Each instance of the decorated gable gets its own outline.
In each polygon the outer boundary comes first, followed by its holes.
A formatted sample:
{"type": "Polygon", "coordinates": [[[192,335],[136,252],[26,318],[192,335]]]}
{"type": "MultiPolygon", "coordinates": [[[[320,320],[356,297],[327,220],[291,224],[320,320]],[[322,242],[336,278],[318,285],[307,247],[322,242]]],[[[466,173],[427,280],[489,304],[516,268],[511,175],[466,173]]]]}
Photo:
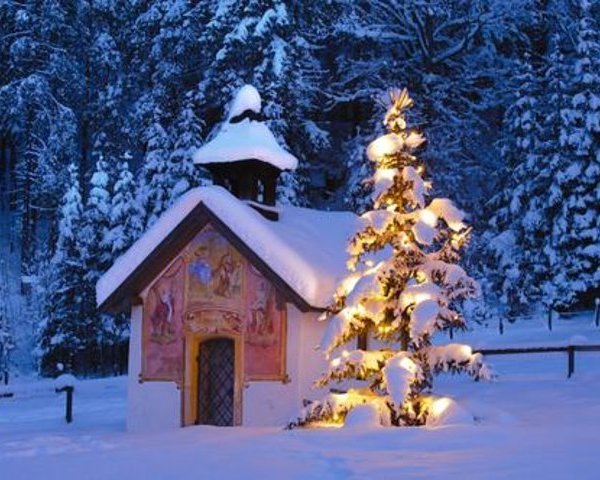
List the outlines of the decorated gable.
{"type": "Polygon", "coordinates": [[[150,286],[144,292],[142,379],[147,380],[172,380],[180,383],[183,377],[186,335],[225,336],[242,339],[243,348],[243,372],[246,380],[282,380],[285,375],[285,343],[286,321],[285,304],[272,284],[211,225],[206,225],[193,239],[150,286]]]}

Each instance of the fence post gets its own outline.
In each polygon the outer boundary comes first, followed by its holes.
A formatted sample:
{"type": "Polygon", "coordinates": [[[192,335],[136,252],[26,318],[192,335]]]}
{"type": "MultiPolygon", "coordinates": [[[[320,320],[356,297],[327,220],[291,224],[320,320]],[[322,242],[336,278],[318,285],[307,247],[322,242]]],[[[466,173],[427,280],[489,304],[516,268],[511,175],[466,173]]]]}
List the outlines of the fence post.
{"type": "Polygon", "coordinates": [[[74,387],[70,386],[66,388],[66,413],[65,418],[67,423],[71,423],[73,418],[72,414],[73,394],[74,387]]]}
{"type": "Polygon", "coordinates": [[[568,348],[568,378],[569,378],[573,375],[575,367],[575,350],[574,346],[570,345],[568,348]]]}
{"type": "Polygon", "coordinates": [[[454,326],[450,325],[449,330],[449,336],[452,341],[453,338],[453,327],[454,326]]]}
{"type": "Polygon", "coordinates": [[[64,374],[56,378],[55,383],[56,387],[53,389],[57,393],[65,393],[65,420],[70,424],[73,420],[73,392],[75,389],[75,377],[69,374],[64,374]]]}
{"type": "Polygon", "coordinates": [[[596,327],[599,327],[600,325],[600,298],[596,298],[595,301],[595,317],[594,322],[596,327]]]}
{"type": "Polygon", "coordinates": [[[65,417],[66,423],[71,423],[73,419],[72,409],[73,405],[73,396],[74,386],[68,385],[63,387],[54,389],[56,393],[60,393],[65,392],[66,394],[65,417]]]}
{"type": "Polygon", "coordinates": [[[504,328],[503,319],[500,315],[499,320],[499,332],[502,336],[504,332],[504,328]]]}
{"type": "Polygon", "coordinates": [[[551,307],[548,311],[548,327],[549,331],[552,331],[552,309],[551,307]]]}

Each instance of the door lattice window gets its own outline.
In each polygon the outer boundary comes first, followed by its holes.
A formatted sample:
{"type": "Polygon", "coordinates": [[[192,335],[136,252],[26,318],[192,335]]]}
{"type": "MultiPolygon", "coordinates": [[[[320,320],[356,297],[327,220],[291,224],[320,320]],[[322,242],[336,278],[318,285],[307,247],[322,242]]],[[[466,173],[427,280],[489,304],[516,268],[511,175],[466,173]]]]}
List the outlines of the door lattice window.
{"type": "Polygon", "coordinates": [[[220,338],[202,342],[199,349],[198,364],[198,423],[219,426],[232,426],[234,417],[234,377],[235,373],[234,364],[235,351],[234,346],[234,341],[230,339],[220,338]]]}

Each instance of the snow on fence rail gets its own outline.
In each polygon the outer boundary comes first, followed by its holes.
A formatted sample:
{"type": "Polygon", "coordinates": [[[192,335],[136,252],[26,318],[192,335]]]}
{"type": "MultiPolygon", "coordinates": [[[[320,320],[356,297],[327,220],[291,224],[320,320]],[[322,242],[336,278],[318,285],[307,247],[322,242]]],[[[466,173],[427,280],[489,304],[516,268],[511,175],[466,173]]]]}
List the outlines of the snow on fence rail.
{"type": "Polygon", "coordinates": [[[499,355],[522,354],[546,353],[565,352],[568,354],[567,359],[567,378],[570,378],[574,374],[575,368],[575,352],[600,352],[600,345],[570,345],[566,346],[540,347],[497,348],[474,350],[474,353],[480,353],[485,356],[488,355],[499,355]]]}

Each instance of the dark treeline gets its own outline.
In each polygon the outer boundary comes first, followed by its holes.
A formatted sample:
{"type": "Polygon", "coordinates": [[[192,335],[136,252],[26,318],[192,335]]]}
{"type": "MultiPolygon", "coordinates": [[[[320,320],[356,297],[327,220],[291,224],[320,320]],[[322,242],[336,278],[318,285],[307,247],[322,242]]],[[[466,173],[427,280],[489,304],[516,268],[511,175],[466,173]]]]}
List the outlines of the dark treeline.
{"type": "Polygon", "coordinates": [[[279,192],[280,201],[326,208],[364,209],[371,200],[366,178],[371,168],[363,147],[381,132],[382,101],[389,87],[408,87],[418,106],[411,120],[429,139],[422,154],[439,195],[447,195],[470,213],[476,234],[467,260],[478,273],[486,295],[486,314],[516,315],[537,308],[580,308],[598,295],[599,274],[600,88],[599,3],[564,0],[368,0],[298,1],[276,0],[0,0],[0,250],[3,260],[0,279],[0,370],[13,352],[13,362],[53,374],[59,362],[78,373],[104,374],[124,368],[127,318],[101,315],[95,310],[94,285],[101,274],[182,192],[205,181],[205,174],[191,165],[190,152],[208,139],[221,120],[233,92],[246,82],[255,85],[262,95],[264,111],[279,140],[302,161],[298,173],[284,176],[279,192]]]}

